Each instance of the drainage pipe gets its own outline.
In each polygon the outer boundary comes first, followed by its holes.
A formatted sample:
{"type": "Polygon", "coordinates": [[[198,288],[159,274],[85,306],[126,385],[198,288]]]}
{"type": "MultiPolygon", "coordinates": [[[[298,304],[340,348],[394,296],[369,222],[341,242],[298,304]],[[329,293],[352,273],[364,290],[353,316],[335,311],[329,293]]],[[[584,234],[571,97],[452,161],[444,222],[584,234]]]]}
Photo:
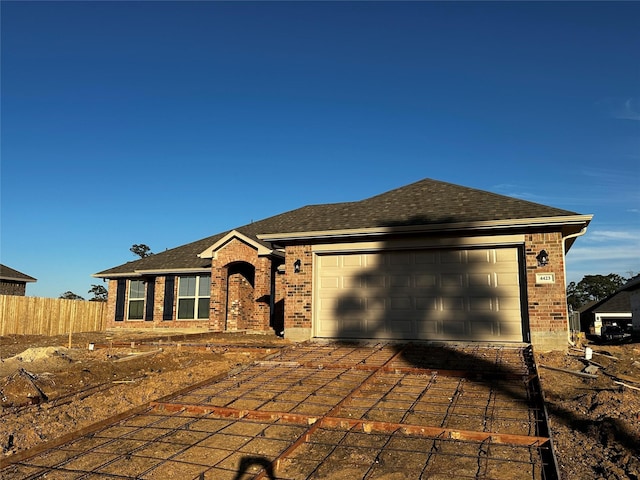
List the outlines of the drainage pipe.
{"type": "MultiPolygon", "coordinates": [[[[565,293],[567,285],[566,270],[566,240],[584,235],[587,230],[587,225],[580,230],[582,231],[572,234],[568,235],[562,239],[563,259],[563,275],[565,283],[565,293]]],[[[566,307],[567,329],[567,340],[570,345],[575,346],[575,343],[571,339],[570,323],[569,318],[568,305],[565,301],[566,307]]]]}

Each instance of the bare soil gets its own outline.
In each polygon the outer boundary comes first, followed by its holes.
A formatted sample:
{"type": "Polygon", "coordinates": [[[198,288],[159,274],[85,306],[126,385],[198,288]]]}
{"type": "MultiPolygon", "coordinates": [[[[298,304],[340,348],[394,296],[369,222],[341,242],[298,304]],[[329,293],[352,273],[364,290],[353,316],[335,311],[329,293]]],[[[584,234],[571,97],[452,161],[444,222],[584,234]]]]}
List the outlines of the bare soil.
{"type": "Polygon", "coordinates": [[[276,351],[289,342],[274,336],[234,334],[197,336],[176,334],[161,336],[155,333],[125,331],[112,333],[86,333],[73,335],[70,349],[68,336],[0,336],[0,446],[4,455],[10,455],[64,435],[175,392],[199,382],[224,374],[233,368],[253,361],[276,351]],[[195,344],[209,347],[194,348],[195,344]]]}
{"type": "Polygon", "coordinates": [[[588,345],[594,353],[591,361],[586,361],[584,352],[571,348],[567,354],[558,352],[538,355],[536,359],[544,393],[556,455],[562,477],[566,480],[579,479],[609,480],[640,479],[640,343],[630,343],[622,345],[588,345]],[[594,379],[580,377],[572,374],[543,368],[547,366],[581,372],[589,365],[595,366],[599,366],[594,379]]]}
{"type": "MultiPolygon", "coordinates": [[[[275,336],[235,334],[202,334],[195,336],[175,333],[162,335],[143,331],[76,334],[69,349],[69,337],[15,336],[0,337],[0,446],[5,457],[77,430],[198,383],[228,373],[231,369],[265,357],[290,343],[275,336]]],[[[640,343],[621,345],[589,345],[594,352],[591,362],[585,359],[584,350],[572,349],[567,353],[556,352],[537,355],[538,370],[544,391],[559,468],[563,479],[640,479],[640,343]],[[551,367],[580,372],[595,362],[599,368],[594,379],[546,368],[551,367]]]]}

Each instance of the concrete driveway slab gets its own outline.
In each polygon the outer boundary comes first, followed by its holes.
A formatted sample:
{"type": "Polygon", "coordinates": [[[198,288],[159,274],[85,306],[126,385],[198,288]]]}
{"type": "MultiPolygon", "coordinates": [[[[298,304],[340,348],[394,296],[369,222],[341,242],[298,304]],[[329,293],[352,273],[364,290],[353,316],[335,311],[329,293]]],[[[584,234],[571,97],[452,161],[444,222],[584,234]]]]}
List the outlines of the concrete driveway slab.
{"type": "Polygon", "coordinates": [[[222,379],[206,383],[150,404],[146,409],[83,434],[70,441],[26,456],[0,472],[5,479],[47,478],[280,479],[441,479],[552,479],[558,477],[540,389],[529,345],[358,343],[312,342],[293,346],[222,379]]]}

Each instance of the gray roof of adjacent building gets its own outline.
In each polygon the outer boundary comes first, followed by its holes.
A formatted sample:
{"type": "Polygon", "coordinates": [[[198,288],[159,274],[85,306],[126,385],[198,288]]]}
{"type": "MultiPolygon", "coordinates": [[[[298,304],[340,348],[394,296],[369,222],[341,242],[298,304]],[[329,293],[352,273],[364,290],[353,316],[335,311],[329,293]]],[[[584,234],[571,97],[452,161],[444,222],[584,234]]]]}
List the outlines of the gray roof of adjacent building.
{"type": "Polygon", "coordinates": [[[31,282],[36,282],[37,279],[2,264],[0,264],[0,280],[9,281],[30,283],[31,282]]]}
{"type": "Polygon", "coordinates": [[[587,225],[592,217],[570,211],[547,206],[528,201],[427,178],[411,184],[359,201],[306,206],[236,228],[94,274],[97,278],[110,278],[142,271],[194,269],[211,267],[210,259],[202,258],[198,255],[234,230],[262,245],[273,248],[274,237],[295,237],[296,232],[322,232],[327,233],[343,231],[356,232],[371,229],[381,229],[401,231],[446,227],[451,228],[455,225],[504,225],[529,219],[540,219],[544,222],[560,218],[571,218],[577,223],[587,225]]]}

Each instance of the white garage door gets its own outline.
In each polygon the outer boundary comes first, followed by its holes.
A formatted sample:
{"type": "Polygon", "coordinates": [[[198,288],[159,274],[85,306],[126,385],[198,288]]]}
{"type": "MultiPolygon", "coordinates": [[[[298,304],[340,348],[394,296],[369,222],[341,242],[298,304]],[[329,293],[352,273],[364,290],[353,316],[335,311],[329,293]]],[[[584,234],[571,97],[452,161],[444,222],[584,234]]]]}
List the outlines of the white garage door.
{"type": "Polygon", "coordinates": [[[316,337],[444,340],[523,341],[518,264],[518,252],[516,248],[483,248],[479,249],[450,249],[408,250],[371,253],[317,254],[315,268],[314,315],[314,333],[316,337]]]}

